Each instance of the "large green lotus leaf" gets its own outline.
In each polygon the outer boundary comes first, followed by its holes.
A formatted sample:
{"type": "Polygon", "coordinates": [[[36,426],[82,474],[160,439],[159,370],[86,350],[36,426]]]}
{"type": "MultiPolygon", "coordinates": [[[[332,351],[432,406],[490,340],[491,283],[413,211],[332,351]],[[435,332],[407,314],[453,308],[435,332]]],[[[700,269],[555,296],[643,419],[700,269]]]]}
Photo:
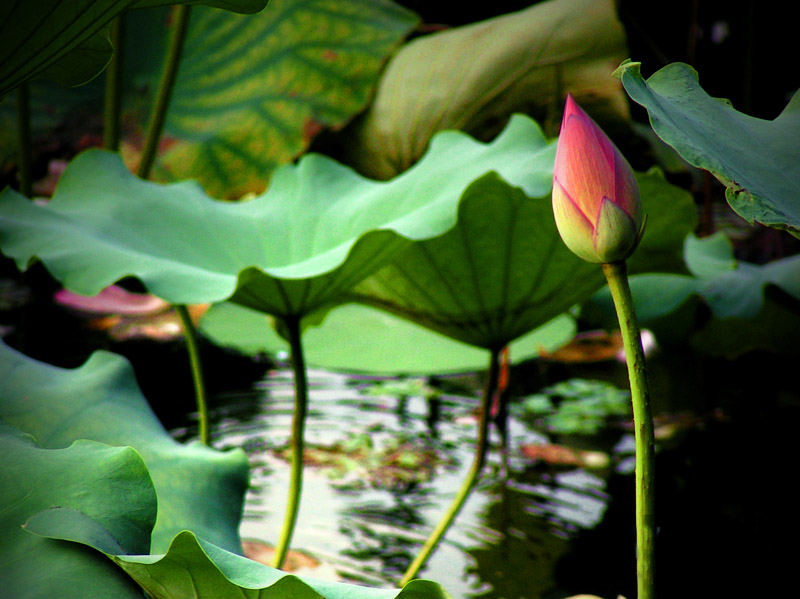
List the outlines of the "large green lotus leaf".
{"type": "Polygon", "coordinates": [[[57,279],[74,292],[91,296],[128,274],[140,278],[151,292],[171,302],[184,304],[217,302],[234,295],[234,301],[279,316],[302,316],[338,298],[412,241],[440,235],[454,225],[462,193],[473,180],[492,170],[536,198],[550,192],[555,143],[546,141],[535,122],[518,114],[491,144],[479,143],[459,132],[442,132],[433,139],[430,150],[416,166],[389,182],[370,181],[330,159],[314,154],[305,155],[296,165],[286,165],[277,171],[267,192],[249,202],[229,203],[212,199],[194,182],[163,185],[138,179],[127,170],[117,155],[94,149],[79,155],[64,173],[52,201],[41,207],[8,188],[0,194],[0,247],[24,269],[37,256],[57,279]]]}
{"type": "Polygon", "coordinates": [[[772,121],[752,117],[736,111],[727,101],[710,97],[700,86],[696,71],[686,64],[677,63],[666,66],[645,80],[640,74],[640,63],[626,62],[618,69],[622,82],[629,96],[648,110],[651,125],[658,136],[671,146],[691,165],[710,171],[726,186],[726,197],[731,207],[747,221],[787,230],[796,236],[800,235],[800,107],[800,94],[796,93],[782,113],[772,121]]]}
{"type": "Polygon", "coordinates": [[[628,106],[621,84],[609,75],[627,54],[624,30],[616,15],[613,0],[551,0],[514,13],[420,37],[403,46],[389,62],[369,109],[348,129],[342,147],[347,162],[366,175],[387,180],[419,160],[433,134],[442,129],[460,129],[482,138],[493,135],[512,112],[524,112],[549,125],[546,129],[556,135],[564,96],[569,91],[606,128],[619,126],[628,119],[628,106]]]}
{"type": "Polygon", "coordinates": [[[152,551],[162,551],[177,532],[188,529],[219,545],[235,551],[241,550],[238,529],[249,472],[246,456],[239,450],[223,453],[197,443],[182,445],[173,440],[154,415],[138,387],[130,364],[122,357],[105,352],[97,352],[79,369],[62,369],[33,360],[0,343],[0,416],[12,425],[34,436],[43,447],[51,449],[67,447],[77,439],[88,439],[116,446],[130,445],[139,452],[148,468],[158,497],[158,515],[152,537],[152,551]]]}
{"type": "Polygon", "coordinates": [[[254,16],[241,16],[218,10],[194,9],[166,124],[169,144],[158,160],[156,177],[170,180],[197,179],[213,197],[239,198],[247,192],[262,193],[270,172],[300,155],[323,128],[339,128],[365,107],[370,98],[386,58],[418,22],[416,15],[387,0],[272,0],[268,9],[254,16]]]}
{"type": "MultiPolygon", "coordinates": [[[[309,326],[303,334],[307,364],[328,369],[381,374],[437,374],[482,370],[490,357],[485,350],[462,343],[384,311],[358,304],[346,304],[330,309],[320,326],[309,326]]],[[[264,314],[227,302],[212,306],[200,322],[200,330],[215,343],[249,354],[289,352],[289,344],[280,336],[264,314]]],[[[509,350],[512,359],[518,361],[538,356],[542,350],[554,351],[572,339],[576,330],[575,320],[567,315],[562,315],[511,343],[509,350]]]]}
{"type": "Polygon", "coordinates": [[[543,324],[587,298],[603,284],[602,270],[578,258],[563,244],[552,217],[552,207],[548,197],[531,199],[523,191],[508,184],[492,172],[470,184],[463,196],[456,225],[442,236],[414,243],[389,264],[357,286],[352,298],[394,313],[467,344],[487,349],[500,349],[516,338],[543,324]]]}
{"type": "Polygon", "coordinates": [[[136,581],[155,599],[182,599],[188,597],[199,599],[239,599],[244,596],[256,599],[366,599],[449,599],[449,595],[436,583],[424,580],[414,580],[401,589],[380,589],[342,583],[321,581],[292,575],[224,550],[186,531],[176,536],[165,555],[120,555],[109,535],[102,535],[102,526],[91,521],[80,512],[63,510],[38,513],[28,521],[26,528],[33,533],[53,538],[85,544],[105,553],[136,581]],[[88,530],[97,531],[92,536],[82,534],[88,530]]]}
{"type": "MultiPolygon", "coordinates": [[[[28,519],[41,511],[63,506],[78,510],[110,532],[118,552],[149,553],[151,529],[156,517],[156,496],[142,458],[131,447],[113,447],[92,441],[79,440],[62,449],[44,449],[29,435],[23,433],[0,419],[0,452],[3,462],[0,478],[0,576],[3,597],[18,599],[48,599],[55,597],[70,599],[142,599],[141,590],[104,556],[75,545],[53,541],[29,534],[22,528],[28,519]]],[[[83,534],[90,534],[93,527],[83,534]]]]}
{"type": "Polygon", "coordinates": [[[0,97],[24,82],[36,77],[44,77],[66,85],[79,85],[91,79],[103,70],[111,57],[113,49],[108,40],[108,25],[112,19],[125,10],[159,5],[200,3],[244,13],[252,13],[263,9],[268,0],[179,0],[175,1],[157,0],[71,0],[67,2],[60,0],[35,0],[26,2],[3,2],[0,6],[0,97]]]}
{"type": "MultiPolygon", "coordinates": [[[[491,172],[469,186],[463,197],[456,226],[441,236],[415,243],[356,288],[353,295],[355,299],[395,313],[467,344],[489,349],[502,347],[590,297],[605,281],[600,267],[579,259],[564,245],[556,229],[549,198],[530,198],[491,172]]],[[[639,176],[645,210],[652,225],[637,251],[641,255],[640,262],[631,261],[631,272],[648,267],[648,255],[671,255],[678,251],[694,223],[692,218],[686,219],[687,209],[693,217],[694,209],[691,197],[668,184],[658,172],[639,176]]]]}

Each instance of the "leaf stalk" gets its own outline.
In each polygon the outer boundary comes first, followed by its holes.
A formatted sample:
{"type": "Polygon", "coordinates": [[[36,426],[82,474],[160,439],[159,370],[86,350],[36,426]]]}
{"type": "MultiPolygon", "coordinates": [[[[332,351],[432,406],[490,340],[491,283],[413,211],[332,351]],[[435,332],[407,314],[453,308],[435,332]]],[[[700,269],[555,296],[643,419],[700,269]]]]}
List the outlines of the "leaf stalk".
{"type": "Polygon", "coordinates": [[[498,382],[500,367],[500,350],[492,350],[486,380],[482,394],[477,438],[473,462],[455,498],[405,573],[399,584],[402,588],[415,577],[437,546],[462,508],[478,479],[484,464],[489,442],[489,425],[492,399],[498,382]]]}
{"type": "Polygon", "coordinates": [[[645,360],[640,333],[628,280],[626,263],[622,261],[602,265],[617,313],[624,347],[631,391],[635,433],[635,462],[637,561],[637,579],[638,599],[652,599],[654,595],[654,549],[655,529],[654,506],[654,432],[647,380],[645,360]]]}
{"type": "Polygon", "coordinates": [[[145,141],[137,173],[139,177],[144,179],[148,178],[154,164],[166,117],[167,111],[172,95],[183,50],[190,14],[190,5],[175,5],[172,10],[172,29],[168,46],[166,60],[149,122],[145,141]]]}
{"type": "Polygon", "coordinates": [[[308,389],[306,368],[301,338],[300,317],[292,317],[283,319],[290,346],[291,358],[294,380],[294,406],[290,446],[291,455],[290,474],[290,483],[286,510],[281,535],[277,544],[273,558],[273,568],[281,568],[287,556],[297,518],[302,491],[304,446],[304,432],[308,400],[308,389]]]}
{"type": "Polygon", "coordinates": [[[186,305],[176,305],[175,309],[180,318],[188,351],[196,399],[198,414],[200,439],[203,444],[209,446],[211,442],[209,418],[205,387],[197,337],[197,332],[186,305]]]}

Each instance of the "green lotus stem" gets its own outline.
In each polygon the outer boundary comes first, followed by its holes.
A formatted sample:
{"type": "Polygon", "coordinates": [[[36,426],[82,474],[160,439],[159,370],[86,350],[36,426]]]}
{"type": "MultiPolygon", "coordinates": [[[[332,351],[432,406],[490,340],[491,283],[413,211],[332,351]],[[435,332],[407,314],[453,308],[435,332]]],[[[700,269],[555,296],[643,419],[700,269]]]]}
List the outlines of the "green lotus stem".
{"type": "Polygon", "coordinates": [[[635,455],[636,515],[637,547],[637,577],[638,599],[652,599],[654,595],[654,540],[655,534],[654,501],[654,434],[647,382],[644,353],[626,271],[626,265],[624,261],[602,265],[616,309],[623,341],[630,383],[635,431],[635,455]]]}
{"type": "MultiPolygon", "coordinates": [[[[167,51],[166,60],[149,123],[145,142],[137,174],[141,179],[147,179],[154,163],[177,73],[183,49],[190,14],[189,5],[179,5],[172,8],[172,30],[167,51]]],[[[189,356],[197,404],[201,442],[206,445],[210,445],[210,428],[204,381],[198,347],[196,330],[185,305],[177,305],[176,309],[182,322],[189,356]]],[[[119,31],[120,37],[123,31],[119,31]]]]}
{"type": "Polygon", "coordinates": [[[416,557],[408,568],[400,582],[400,587],[405,586],[414,578],[430,556],[462,508],[477,481],[484,464],[488,447],[489,427],[491,403],[498,379],[500,350],[492,350],[487,376],[482,394],[478,432],[473,462],[467,475],[457,495],[416,557]]]}
{"type": "Polygon", "coordinates": [[[118,151],[120,139],[122,84],[122,73],[124,61],[125,16],[123,12],[112,22],[110,37],[115,50],[106,72],[105,88],[104,123],[104,148],[111,151],[118,151]]]}
{"type": "Polygon", "coordinates": [[[28,198],[32,197],[32,146],[30,118],[30,92],[28,83],[24,82],[16,89],[17,113],[18,156],[19,192],[28,198]]]}
{"type": "Polygon", "coordinates": [[[300,317],[294,317],[283,319],[289,339],[294,381],[294,406],[290,446],[291,446],[290,484],[286,510],[281,534],[273,558],[273,567],[281,568],[288,552],[297,518],[302,490],[304,446],[304,431],[308,400],[308,390],[306,370],[301,339],[300,317]]]}
{"type": "Polygon", "coordinates": [[[190,13],[190,5],[177,5],[172,8],[172,29],[169,41],[166,60],[149,122],[144,146],[137,173],[140,178],[144,179],[148,178],[156,157],[169,103],[171,98],[185,41],[190,13]]]}
{"type": "Polygon", "coordinates": [[[186,306],[176,304],[175,308],[181,320],[189,356],[199,418],[199,429],[201,442],[205,445],[210,446],[210,427],[205,387],[198,346],[196,329],[186,306]]]}

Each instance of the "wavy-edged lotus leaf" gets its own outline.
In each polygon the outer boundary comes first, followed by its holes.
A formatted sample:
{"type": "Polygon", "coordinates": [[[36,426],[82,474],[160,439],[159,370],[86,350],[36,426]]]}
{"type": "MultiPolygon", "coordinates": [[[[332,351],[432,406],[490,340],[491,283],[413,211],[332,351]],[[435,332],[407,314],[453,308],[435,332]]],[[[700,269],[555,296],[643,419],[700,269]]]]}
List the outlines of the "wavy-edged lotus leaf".
{"type": "Polygon", "coordinates": [[[651,125],[658,136],[677,151],[689,164],[709,171],[726,186],[726,197],[731,207],[747,221],[785,230],[800,237],[800,96],[797,92],[781,114],[772,121],[752,117],[737,111],[727,101],[709,96],[700,85],[697,72],[685,63],[675,63],[662,68],[646,80],[641,76],[640,63],[625,61],[617,71],[629,96],[648,110],[651,125]]]}
{"type": "MultiPolygon", "coordinates": [[[[564,245],[557,231],[549,198],[530,198],[494,174],[488,174],[473,183],[464,193],[456,225],[442,236],[417,242],[356,287],[351,297],[392,312],[468,344],[489,349],[498,349],[590,297],[605,282],[601,269],[578,258],[564,245]]],[[[631,263],[631,272],[673,263],[694,223],[694,204],[690,195],[667,183],[659,172],[638,175],[649,227],[631,263]]]]}
{"type": "MultiPolygon", "coordinates": [[[[354,303],[333,307],[319,325],[306,327],[303,334],[306,362],[311,365],[334,370],[387,374],[438,374],[485,369],[489,356],[485,350],[457,341],[385,311],[354,303]]],[[[280,336],[264,314],[225,301],[211,307],[200,322],[200,330],[215,343],[249,354],[289,352],[289,344],[280,336]]],[[[560,316],[513,342],[509,348],[511,359],[518,361],[538,356],[542,350],[552,352],[572,339],[576,330],[575,320],[566,314],[560,316]]]]}
{"type": "Polygon", "coordinates": [[[436,583],[423,580],[412,581],[402,589],[381,589],[303,578],[272,568],[222,549],[187,531],[177,534],[165,554],[145,555],[118,555],[106,536],[98,534],[90,536],[81,534],[82,530],[98,530],[100,526],[92,523],[76,524],[87,519],[85,515],[72,511],[62,511],[62,513],[45,512],[34,516],[27,522],[27,529],[33,533],[58,539],[85,544],[105,553],[155,599],[181,599],[187,597],[202,599],[239,599],[244,596],[260,599],[275,599],[289,597],[296,599],[449,599],[449,595],[436,583]]]}
{"type": "Polygon", "coordinates": [[[198,443],[183,445],[175,441],[156,418],[140,391],[130,364],[120,356],[106,352],[95,352],[81,368],[63,369],[33,360],[0,343],[0,416],[12,425],[34,436],[43,447],[51,449],[67,447],[77,439],[88,439],[116,446],[126,445],[136,449],[147,466],[158,496],[158,515],[152,535],[152,551],[162,551],[177,532],[188,529],[217,544],[233,551],[242,549],[238,532],[249,475],[247,458],[241,450],[220,452],[198,443]]]}
{"type": "Polygon", "coordinates": [[[242,13],[257,12],[265,7],[268,0],[71,0],[67,3],[60,0],[38,0],[34,2],[4,2],[0,9],[0,97],[24,82],[36,77],[45,77],[67,86],[85,83],[101,72],[112,56],[113,49],[108,40],[108,24],[120,13],[128,9],[174,4],[192,4],[201,3],[242,13]]]}
{"type": "Polygon", "coordinates": [[[113,539],[118,552],[149,553],[151,529],[156,518],[156,500],[154,488],[141,457],[131,447],[113,447],[93,441],[79,440],[62,449],[43,449],[32,437],[0,419],[0,453],[4,462],[0,475],[0,538],[0,575],[3,596],[18,599],[44,599],[57,596],[67,599],[95,598],[100,599],[141,599],[141,589],[104,556],[75,545],[57,542],[30,534],[22,528],[29,518],[42,511],[67,507],[81,512],[93,523],[92,528],[82,532],[88,535],[100,525],[113,539]]]}
{"type": "MultiPolygon", "coordinates": [[[[692,276],[672,274],[643,274],[630,277],[630,286],[640,321],[658,332],[664,328],[685,330],[684,342],[689,341],[709,352],[720,355],[736,356],[755,348],[788,350],[796,345],[793,339],[797,328],[791,323],[800,323],[800,256],[792,256],[760,266],[735,259],[731,241],[720,232],[706,238],[688,237],[685,244],[685,259],[692,276]],[[699,308],[702,303],[710,310],[711,318],[705,321],[699,319],[699,308]],[[673,322],[669,317],[679,311],[686,326],[673,322]],[[713,340],[721,341],[715,347],[713,340]]],[[[582,313],[588,319],[609,324],[613,318],[613,305],[608,288],[595,294],[582,313]]],[[[664,330],[665,337],[678,341],[669,330],[664,330]]]]}
{"type": "Polygon", "coordinates": [[[197,179],[213,197],[238,198],[247,193],[263,193],[270,173],[299,156],[323,128],[338,129],[364,108],[372,95],[384,61],[417,23],[418,16],[387,0],[272,0],[268,9],[256,15],[241,16],[222,11],[201,8],[193,10],[179,72],[165,125],[168,143],[158,159],[154,176],[164,180],[197,179]]]}
{"type": "Polygon", "coordinates": [[[388,182],[370,181],[332,160],[316,154],[305,155],[296,165],[286,165],[277,171],[267,192],[254,199],[236,204],[213,200],[194,181],[165,185],[139,180],[126,169],[117,155],[94,149],[79,155],[67,168],[50,203],[40,207],[9,188],[0,193],[0,247],[23,268],[36,256],[65,287],[84,295],[94,295],[126,275],[137,276],[152,293],[177,304],[212,303],[232,297],[235,302],[278,316],[303,316],[338,298],[414,240],[438,236],[455,224],[460,196],[473,180],[492,170],[534,198],[550,192],[555,143],[546,141],[536,122],[518,114],[491,144],[479,143],[463,133],[448,131],[437,134],[424,158],[410,170],[388,182]]]}
{"type": "Polygon", "coordinates": [[[399,315],[447,336],[477,347],[499,350],[513,340],[550,320],[587,298],[601,286],[604,279],[600,269],[576,257],[562,242],[552,217],[552,206],[547,197],[531,199],[521,190],[511,186],[493,172],[472,183],[463,194],[456,225],[443,235],[415,243],[380,270],[357,286],[351,297],[399,315]]]}
{"type": "Polygon", "coordinates": [[[609,75],[627,54],[624,30],[616,15],[614,2],[610,0],[554,0],[538,3],[526,9],[479,22],[422,36],[404,45],[389,62],[368,110],[348,128],[341,147],[347,161],[367,176],[387,180],[419,160],[433,134],[442,129],[460,129],[483,139],[493,136],[512,112],[525,112],[543,123],[551,123],[545,129],[555,135],[560,121],[561,107],[566,93],[571,92],[604,127],[628,122],[628,106],[621,85],[609,75]]]}

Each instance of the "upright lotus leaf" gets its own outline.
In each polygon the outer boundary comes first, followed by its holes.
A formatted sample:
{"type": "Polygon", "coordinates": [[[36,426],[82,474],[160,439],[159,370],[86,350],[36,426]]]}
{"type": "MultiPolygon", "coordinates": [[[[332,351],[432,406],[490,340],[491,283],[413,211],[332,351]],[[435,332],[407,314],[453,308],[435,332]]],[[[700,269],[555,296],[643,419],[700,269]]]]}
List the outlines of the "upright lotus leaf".
{"type": "Polygon", "coordinates": [[[241,16],[216,10],[194,9],[165,128],[170,143],[159,158],[155,177],[168,180],[197,179],[213,197],[239,198],[247,192],[262,193],[271,172],[300,155],[323,128],[340,128],[368,103],[385,60],[419,20],[413,13],[387,0],[312,0],[304,2],[273,0],[268,9],[254,16],[241,16]]]}
{"type": "Polygon", "coordinates": [[[442,132],[432,141],[431,148],[416,166],[388,183],[367,180],[330,159],[312,154],[277,171],[268,191],[249,202],[229,203],[213,200],[194,182],[165,185],[139,180],[126,169],[117,155],[93,149],[78,156],[67,168],[50,203],[44,206],[32,203],[10,188],[0,193],[0,248],[23,269],[37,256],[57,279],[74,292],[91,296],[128,274],[139,278],[151,292],[175,304],[207,303],[228,299],[283,318],[303,316],[337,299],[412,241],[440,235],[455,224],[460,196],[473,180],[493,170],[531,196],[543,196],[549,191],[554,145],[546,141],[536,123],[518,114],[492,144],[482,144],[459,132],[442,132]]]}
{"type": "MultiPolygon", "coordinates": [[[[324,368],[368,373],[429,375],[482,370],[487,366],[488,354],[483,349],[465,344],[382,310],[360,304],[350,303],[329,309],[320,325],[307,327],[303,334],[307,364],[324,368]]],[[[228,302],[211,306],[199,323],[200,331],[216,344],[249,354],[289,352],[289,346],[263,314],[228,302]]],[[[564,314],[512,342],[509,348],[511,358],[516,362],[538,356],[543,351],[552,352],[573,339],[576,329],[575,319],[564,314]]]]}
{"type": "Polygon", "coordinates": [[[628,107],[622,87],[609,75],[627,54],[624,30],[616,15],[613,0],[552,0],[538,3],[524,10],[417,38],[401,48],[388,64],[375,96],[368,109],[348,130],[342,145],[347,161],[363,173],[378,179],[388,179],[408,168],[422,155],[432,135],[442,129],[460,129],[483,139],[492,136],[512,112],[526,112],[541,122],[549,120],[557,128],[564,96],[569,91],[606,127],[620,127],[628,120],[628,107]]]}
{"type": "Polygon", "coordinates": [[[101,526],[78,512],[51,513],[45,512],[36,515],[27,522],[27,529],[35,534],[85,544],[105,553],[136,581],[155,599],[182,599],[189,597],[200,599],[239,599],[244,596],[256,599],[281,599],[287,597],[301,599],[449,599],[449,594],[438,584],[423,580],[412,581],[402,589],[382,589],[308,579],[277,570],[219,548],[187,531],[176,536],[165,554],[145,555],[120,555],[107,535],[101,535],[101,526]],[[90,536],[82,533],[87,530],[96,530],[97,534],[90,536]]]}
{"type": "Polygon", "coordinates": [[[37,0],[33,2],[4,2],[0,8],[0,98],[23,82],[42,76],[68,86],[82,84],[99,74],[110,60],[113,50],[108,40],[108,26],[112,19],[125,10],[159,5],[203,3],[212,6],[244,13],[257,12],[265,7],[268,0],[198,0],[194,1],[138,0],[37,0]]]}
{"type": "Polygon", "coordinates": [[[726,198],[731,207],[747,221],[785,230],[800,237],[800,95],[796,93],[782,113],[772,121],[752,117],[736,111],[727,101],[710,97],[700,86],[697,71],[684,63],[675,63],[664,67],[646,80],[641,76],[640,63],[625,61],[617,71],[629,96],[648,110],[651,125],[658,136],[675,149],[689,164],[709,171],[726,186],[726,198]]]}
{"type": "MultiPolygon", "coordinates": [[[[0,343],[0,416],[12,425],[34,436],[43,448],[54,449],[67,447],[78,439],[88,439],[114,446],[130,446],[137,450],[149,470],[158,498],[158,515],[152,537],[152,551],[163,551],[177,532],[188,529],[221,546],[233,551],[240,551],[238,531],[248,479],[247,457],[239,450],[222,453],[197,443],[182,445],[173,440],[154,415],[138,387],[131,367],[124,358],[105,352],[96,352],[82,367],[73,370],[54,367],[31,359],[0,343]]],[[[112,508],[119,509],[119,501],[112,508]]]]}
{"type": "Polygon", "coordinates": [[[30,517],[44,510],[63,507],[79,511],[105,529],[115,540],[117,550],[129,553],[149,553],[151,529],[156,517],[156,496],[142,458],[131,447],[114,447],[81,439],[62,449],[44,449],[32,438],[0,419],[0,454],[4,463],[0,472],[0,578],[3,596],[16,599],[48,599],[54,597],[76,599],[90,597],[98,599],[141,599],[141,589],[104,556],[87,551],[83,548],[42,538],[26,532],[23,527],[30,517]]]}
{"type": "MultiPolygon", "coordinates": [[[[549,198],[530,198],[494,174],[488,174],[472,184],[464,193],[456,226],[441,236],[415,243],[382,269],[367,279],[354,290],[353,298],[395,313],[465,343],[488,349],[499,348],[590,297],[604,282],[601,270],[575,257],[561,241],[552,218],[549,198]]],[[[694,208],[692,198],[667,183],[659,173],[638,175],[642,182],[644,210],[654,225],[653,231],[646,233],[641,244],[643,259],[631,269],[647,268],[646,254],[670,256],[677,251],[692,228],[694,208]]],[[[660,266],[669,263],[670,259],[659,256],[656,263],[660,266]]]]}

